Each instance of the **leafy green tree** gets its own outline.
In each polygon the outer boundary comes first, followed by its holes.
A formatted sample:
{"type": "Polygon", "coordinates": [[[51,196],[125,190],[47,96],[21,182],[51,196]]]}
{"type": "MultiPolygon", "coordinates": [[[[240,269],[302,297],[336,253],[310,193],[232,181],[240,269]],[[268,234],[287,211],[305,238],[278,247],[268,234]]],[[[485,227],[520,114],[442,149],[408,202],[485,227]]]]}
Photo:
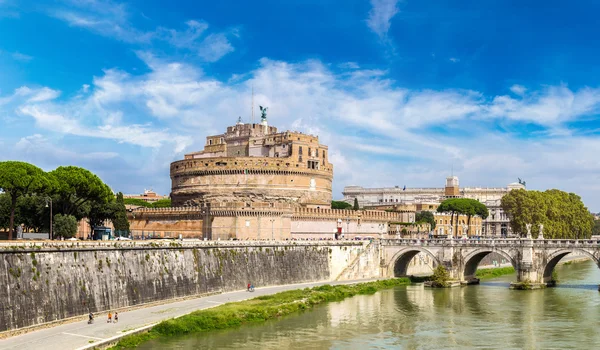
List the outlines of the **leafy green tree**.
{"type": "Polygon", "coordinates": [[[92,201],[102,204],[108,203],[113,197],[111,189],[97,176],[88,170],[78,167],[70,166],[60,167],[50,173],[57,185],[56,189],[59,199],[57,206],[57,211],[67,215],[73,215],[80,219],[88,215],[86,205],[90,206],[92,201]]]}
{"type": "Polygon", "coordinates": [[[9,230],[8,240],[12,239],[15,226],[15,213],[17,205],[17,200],[22,196],[35,193],[41,193],[48,190],[51,185],[45,172],[39,168],[31,164],[17,161],[0,162],[0,189],[10,196],[10,207],[9,230]]]}
{"type": "Polygon", "coordinates": [[[447,287],[450,277],[448,272],[443,265],[438,265],[434,270],[431,281],[433,287],[447,287]]]}
{"type": "Polygon", "coordinates": [[[578,195],[554,189],[542,192],[538,191],[527,191],[520,189],[511,191],[502,198],[501,205],[510,220],[510,224],[513,232],[525,234],[527,224],[532,224],[532,235],[535,239],[539,234],[539,225],[544,224],[544,237],[554,239],[570,239],[587,238],[591,236],[594,225],[593,217],[583,203],[578,195]]]}
{"type": "Polygon", "coordinates": [[[350,204],[346,202],[342,201],[335,201],[335,200],[331,202],[331,208],[334,209],[341,209],[348,210],[353,208],[354,207],[350,204]]]}
{"type": "Polygon", "coordinates": [[[124,204],[127,205],[139,206],[146,207],[151,207],[151,204],[147,202],[137,198],[124,198],[124,204]]]}
{"type": "Polygon", "coordinates": [[[451,225],[455,217],[454,233],[459,231],[457,229],[459,216],[462,215],[467,216],[467,225],[470,231],[470,224],[472,216],[479,216],[483,219],[487,218],[489,214],[487,207],[482,203],[476,200],[467,198],[453,198],[443,201],[438,207],[437,212],[448,212],[452,213],[451,218],[451,225]]]}
{"type": "Polygon", "coordinates": [[[119,232],[119,234],[125,233],[129,234],[130,230],[130,226],[127,218],[125,205],[124,203],[123,194],[120,192],[116,195],[115,212],[113,223],[116,232],[119,232]]]}
{"type": "Polygon", "coordinates": [[[154,208],[164,208],[171,207],[171,199],[161,199],[151,204],[151,207],[154,208]]]}
{"type": "MultiPolygon", "coordinates": [[[[592,231],[592,235],[600,235],[600,220],[594,220],[594,225],[592,231]]],[[[0,228],[1,226],[1,216],[0,218],[0,228]]]]}
{"type": "Polygon", "coordinates": [[[415,218],[415,222],[418,224],[425,223],[429,223],[432,231],[433,230],[434,230],[436,226],[436,222],[433,213],[429,211],[422,211],[418,213],[417,212],[415,218]]]}
{"type": "Polygon", "coordinates": [[[29,195],[18,198],[16,216],[18,219],[18,223],[24,224],[26,228],[33,230],[35,232],[43,232],[43,230],[49,230],[50,222],[50,212],[49,208],[46,208],[46,196],[34,195],[29,195]]]}
{"type": "Polygon", "coordinates": [[[357,211],[357,210],[361,209],[359,207],[359,204],[357,199],[355,196],[354,201],[353,210],[357,211]]]}
{"type": "Polygon", "coordinates": [[[117,204],[116,206],[116,201],[112,200],[107,203],[96,202],[92,202],[89,209],[87,217],[88,222],[92,231],[97,227],[103,226],[107,220],[114,220],[117,204]]]}
{"type": "Polygon", "coordinates": [[[10,217],[11,211],[10,207],[11,201],[10,197],[6,194],[4,193],[0,193],[0,229],[4,230],[9,228],[10,224],[10,217]]]}
{"type": "Polygon", "coordinates": [[[77,220],[73,215],[68,215],[56,214],[53,219],[53,233],[55,237],[71,238],[75,236],[77,232],[77,220]]]}

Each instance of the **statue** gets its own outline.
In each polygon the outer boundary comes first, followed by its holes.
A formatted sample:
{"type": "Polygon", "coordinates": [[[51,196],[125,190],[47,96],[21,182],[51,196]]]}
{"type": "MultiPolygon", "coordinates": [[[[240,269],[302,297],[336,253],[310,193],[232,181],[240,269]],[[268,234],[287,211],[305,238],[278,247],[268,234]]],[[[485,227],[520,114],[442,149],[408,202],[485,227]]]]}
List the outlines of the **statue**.
{"type": "Polygon", "coordinates": [[[540,227],[539,232],[538,239],[544,239],[543,234],[543,229],[544,225],[543,224],[539,224],[539,229],[540,227]]]}
{"type": "Polygon", "coordinates": [[[531,238],[531,228],[532,224],[526,224],[527,234],[527,238],[531,238]]]}
{"type": "Polygon", "coordinates": [[[267,113],[268,107],[259,106],[261,113],[261,120],[266,120],[267,118],[267,113]]]}
{"type": "Polygon", "coordinates": [[[526,182],[524,181],[520,178],[518,178],[518,183],[524,186],[525,188],[526,186],[526,182]]]}

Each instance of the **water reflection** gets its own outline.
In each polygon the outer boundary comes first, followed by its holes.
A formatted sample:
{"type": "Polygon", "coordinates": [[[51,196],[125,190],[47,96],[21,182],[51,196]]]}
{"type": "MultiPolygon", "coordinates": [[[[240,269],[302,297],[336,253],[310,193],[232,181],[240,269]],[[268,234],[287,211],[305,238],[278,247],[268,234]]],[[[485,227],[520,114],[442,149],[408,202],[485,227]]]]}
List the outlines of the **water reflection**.
{"type": "Polygon", "coordinates": [[[593,348],[600,340],[600,333],[596,329],[600,321],[600,294],[597,290],[597,284],[600,280],[600,270],[591,262],[556,267],[561,284],[556,288],[534,291],[512,291],[507,288],[514,276],[506,276],[474,286],[441,290],[424,289],[422,285],[410,286],[383,291],[371,296],[360,296],[318,307],[311,311],[287,317],[280,320],[233,330],[192,336],[145,344],[142,348],[148,349],[155,348],[193,349],[204,348],[227,349],[285,349],[290,348],[323,349],[430,349],[489,348],[515,349],[532,348],[593,348]]]}

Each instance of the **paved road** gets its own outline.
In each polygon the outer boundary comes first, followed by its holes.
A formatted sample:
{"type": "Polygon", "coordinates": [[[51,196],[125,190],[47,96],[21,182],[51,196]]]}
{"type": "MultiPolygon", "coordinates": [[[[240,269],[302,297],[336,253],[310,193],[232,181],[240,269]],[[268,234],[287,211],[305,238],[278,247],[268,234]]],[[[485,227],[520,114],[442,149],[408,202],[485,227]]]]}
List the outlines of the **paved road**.
{"type": "Polygon", "coordinates": [[[348,284],[371,281],[376,279],[354,281],[306,283],[271,287],[257,288],[252,294],[245,291],[230,292],[199,298],[180,301],[119,313],[119,323],[106,323],[107,313],[97,314],[95,324],[87,325],[88,320],[65,324],[24,334],[9,338],[0,340],[0,349],[32,349],[57,350],[80,349],[90,346],[94,343],[121,336],[126,332],[156,323],[163,320],[184,315],[196,310],[209,308],[229,302],[238,301],[262,295],[272,294],[283,291],[327,284],[348,284]]]}

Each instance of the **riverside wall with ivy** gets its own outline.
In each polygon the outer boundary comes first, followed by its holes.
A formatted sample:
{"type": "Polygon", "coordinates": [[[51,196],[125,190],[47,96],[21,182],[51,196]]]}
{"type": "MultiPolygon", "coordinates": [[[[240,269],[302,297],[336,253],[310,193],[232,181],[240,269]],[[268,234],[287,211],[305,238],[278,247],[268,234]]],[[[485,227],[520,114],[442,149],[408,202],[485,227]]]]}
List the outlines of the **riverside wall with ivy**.
{"type": "Polygon", "coordinates": [[[249,281],[258,287],[274,285],[352,278],[378,277],[378,269],[368,264],[377,258],[364,259],[364,254],[377,254],[366,242],[272,242],[266,241],[184,242],[60,242],[0,244],[0,331],[12,330],[94,313],[190,296],[244,289],[249,281]]]}

